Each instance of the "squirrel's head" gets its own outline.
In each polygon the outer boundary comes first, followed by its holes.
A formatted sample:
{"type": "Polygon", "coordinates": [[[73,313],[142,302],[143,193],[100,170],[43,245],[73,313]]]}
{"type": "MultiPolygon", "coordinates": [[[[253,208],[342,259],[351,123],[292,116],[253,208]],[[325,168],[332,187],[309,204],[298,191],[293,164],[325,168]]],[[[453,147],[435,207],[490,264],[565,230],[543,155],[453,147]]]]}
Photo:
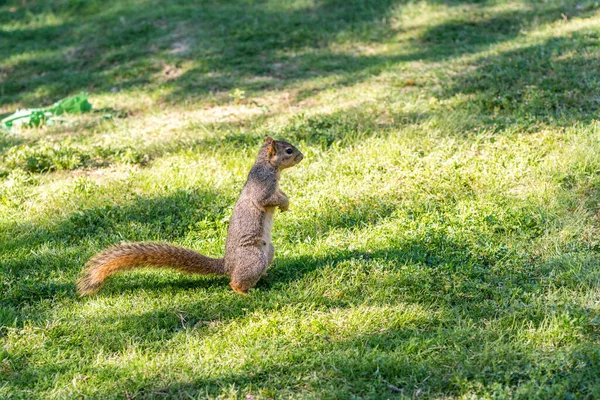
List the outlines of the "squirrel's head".
{"type": "Polygon", "coordinates": [[[264,153],[270,163],[280,170],[291,167],[299,163],[304,157],[302,153],[294,146],[289,143],[282,141],[277,141],[269,137],[267,137],[263,146],[264,153]]]}

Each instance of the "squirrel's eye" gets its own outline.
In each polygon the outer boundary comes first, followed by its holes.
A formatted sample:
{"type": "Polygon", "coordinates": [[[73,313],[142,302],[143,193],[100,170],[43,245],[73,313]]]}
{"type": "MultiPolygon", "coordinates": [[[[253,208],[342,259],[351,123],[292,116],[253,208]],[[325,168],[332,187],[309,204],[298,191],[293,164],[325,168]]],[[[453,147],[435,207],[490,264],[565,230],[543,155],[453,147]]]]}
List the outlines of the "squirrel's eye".
{"type": "Polygon", "coordinates": [[[287,154],[292,154],[293,152],[294,151],[290,148],[286,149],[286,151],[287,154]]]}

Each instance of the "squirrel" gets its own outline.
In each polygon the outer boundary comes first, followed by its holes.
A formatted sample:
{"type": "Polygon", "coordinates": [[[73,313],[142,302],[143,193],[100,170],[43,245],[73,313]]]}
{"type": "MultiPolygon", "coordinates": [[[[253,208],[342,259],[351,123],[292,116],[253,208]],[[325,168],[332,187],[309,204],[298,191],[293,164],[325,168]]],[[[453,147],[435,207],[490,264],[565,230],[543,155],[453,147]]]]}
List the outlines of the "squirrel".
{"type": "Polygon", "coordinates": [[[274,248],[271,242],[271,233],[276,207],[283,212],[288,211],[289,203],[288,198],[279,188],[280,172],[297,164],[305,157],[298,149],[289,143],[267,137],[249,174],[247,180],[235,205],[229,223],[224,257],[218,259],[205,256],[190,249],[163,243],[143,242],[119,244],[109,248],[91,258],[88,262],[82,276],[78,281],[78,290],[81,296],[92,294],[98,291],[108,277],[118,272],[140,267],[169,268],[185,273],[229,275],[231,289],[241,294],[247,294],[265,272],[274,257],[274,248]]]}

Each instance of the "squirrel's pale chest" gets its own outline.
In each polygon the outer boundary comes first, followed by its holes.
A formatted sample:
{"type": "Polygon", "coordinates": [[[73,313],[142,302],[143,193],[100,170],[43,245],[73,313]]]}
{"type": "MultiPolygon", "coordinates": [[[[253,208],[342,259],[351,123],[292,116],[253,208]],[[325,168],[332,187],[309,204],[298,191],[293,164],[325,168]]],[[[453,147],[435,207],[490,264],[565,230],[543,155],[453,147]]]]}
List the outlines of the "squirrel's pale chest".
{"type": "Polygon", "coordinates": [[[272,240],[272,231],[273,223],[274,219],[275,207],[266,208],[263,221],[263,233],[262,238],[266,244],[270,244],[272,240]]]}

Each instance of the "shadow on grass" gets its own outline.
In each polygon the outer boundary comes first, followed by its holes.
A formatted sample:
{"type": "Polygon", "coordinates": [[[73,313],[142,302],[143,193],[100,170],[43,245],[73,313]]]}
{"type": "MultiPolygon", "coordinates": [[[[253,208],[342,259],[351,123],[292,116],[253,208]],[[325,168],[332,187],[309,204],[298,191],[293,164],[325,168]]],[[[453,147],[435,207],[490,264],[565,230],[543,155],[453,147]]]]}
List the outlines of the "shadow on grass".
{"type": "MultiPolygon", "coordinates": [[[[458,396],[462,394],[482,391],[492,386],[499,397],[542,398],[595,397],[600,391],[595,364],[599,354],[596,348],[580,346],[556,350],[551,357],[541,348],[533,348],[524,343],[512,343],[509,338],[499,337],[489,329],[466,329],[447,327],[439,331],[422,325],[416,327],[358,336],[348,340],[336,341],[315,337],[308,348],[292,347],[292,360],[280,359],[270,362],[246,362],[239,373],[226,372],[217,377],[208,377],[162,386],[151,383],[135,390],[136,395],[149,399],[166,398],[186,398],[209,394],[216,396],[234,388],[243,396],[260,388],[261,393],[274,393],[286,395],[318,392],[322,398],[391,398],[402,395],[408,398],[458,396]]],[[[265,345],[276,350],[282,344],[267,339],[265,345]]]]}
{"type": "Polygon", "coordinates": [[[443,98],[451,98],[459,94],[467,95],[469,103],[477,105],[482,115],[499,116],[505,120],[509,117],[513,122],[522,119],[544,119],[551,124],[556,119],[568,122],[592,119],[600,108],[600,70],[596,67],[600,62],[600,54],[597,50],[597,33],[576,32],[567,37],[559,37],[550,39],[541,44],[510,51],[478,60],[472,68],[454,78],[441,94],[443,98]]]}
{"type": "MultiPolygon", "coordinates": [[[[519,332],[496,331],[490,321],[483,325],[425,318],[415,320],[406,326],[337,338],[326,335],[312,335],[304,339],[309,342],[294,343],[272,338],[261,338],[262,351],[257,354],[245,354],[233,371],[229,368],[220,372],[211,367],[205,372],[195,373],[193,379],[166,384],[160,370],[131,379],[122,380],[123,371],[112,364],[88,363],[79,372],[95,380],[101,378],[118,382],[110,388],[103,386],[89,394],[96,398],[119,398],[125,396],[148,399],[201,397],[209,394],[215,396],[234,389],[243,397],[260,389],[260,394],[276,393],[280,396],[318,392],[320,397],[331,398],[349,397],[374,398],[387,398],[400,395],[411,397],[431,396],[440,397],[476,393],[492,386],[499,397],[538,398],[596,397],[600,390],[597,377],[597,360],[600,355],[596,346],[559,346],[550,353],[541,346],[533,345],[525,340],[515,340],[519,332]]],[[[29,383],[58,372],[55,365],[37,365],[20,372],[25,379],[13,384],[16,389],[28,390],[29,383]]],[[[68,364],[61,364],[70,373],[68,364]]],[[[173,375],[165,370],[165,376],[173,375]]]]}
{"type": "Polygon", "coordinates": [[[175,98],[180,100],[197,95],[199,91],[211,92],[239,86],[242,79],[273,72],[273,64],[280,53],[304,47],[322,47],[343,34],[346,40],[363,37],[378,40],[388,35],[391,29],[381,21],[397,1],[387,0],[375,2],[352,1],[348,2],[324,1],[313,7],[295,7],[281,3],[261,4],[250,2],[191,4],[187,2],[151,3],[147,1],[102,6],[100,2],[85,2],[70,6],[63,4],[35,4],[17,8],[9,17],[5,8],[0,19],[19,20],[24,24],[30,21],[31,15],[54,15],[58,22],[41,26],[7,29],[4,33],[9,44],[7,56],[15,57],[18,61],[8,63],[5,69],[14,78],[4,84],[3,102],[19,102],[27,106],[39,103],[41,92],[46,100],[52,100],[80,90],[102,92],[139,87],[155,82],[171,86],[174,79],[175,98]],[[190,61],[199,61],[193,73],[182,75],[181,65],[190,61]],[[168,73],[164,71],[166,64],[173,64],[168,73]]]}
{"type": "MultiPolygon", "coordinates": [[[[392,10],[403,5],[403,1],[388,0],[374,2],[325,0],[311,7],[296,7],[282,3],[264,4],[243,1],[219,3],[193,4],[186,2],[150,3],[146,1],[105,6],[100,2],[32,4],[7,14],[6,6],[0,19],[19,20],[27,24],[33,15],[55,15],[56,21],[42,26],[7,29],[4,33],[9,44],[6,56],[16,58],[3,67],[13,78],[3,84],[3,103],[18,102],[25,106],[39,105],[79,91],[104,92],[150,86],[166,88],[168,101],[179,103],[235,88],[247,90],[283,89],[297,82],[331,74],[341,74],[338,84],[347,86],[376,74],[396,63],[415,60],[436,61],[478,51],[484,46],[512,39],[533,23],[544,24],[569,16],[582,15],[587,11],[576,8],[578,2],[569,2],[560,6],[535,3],[523,10],[496,13],[479,20],[456,20],[430,28],[414,43],[415,51],[404,55],[375,56],[334,53],[329,47],[333,43],[390,41],[399,28],[393,28],[389,18],[392,10]]],[[[448,2],[451,7],[465,2],[448,2]]]]}

